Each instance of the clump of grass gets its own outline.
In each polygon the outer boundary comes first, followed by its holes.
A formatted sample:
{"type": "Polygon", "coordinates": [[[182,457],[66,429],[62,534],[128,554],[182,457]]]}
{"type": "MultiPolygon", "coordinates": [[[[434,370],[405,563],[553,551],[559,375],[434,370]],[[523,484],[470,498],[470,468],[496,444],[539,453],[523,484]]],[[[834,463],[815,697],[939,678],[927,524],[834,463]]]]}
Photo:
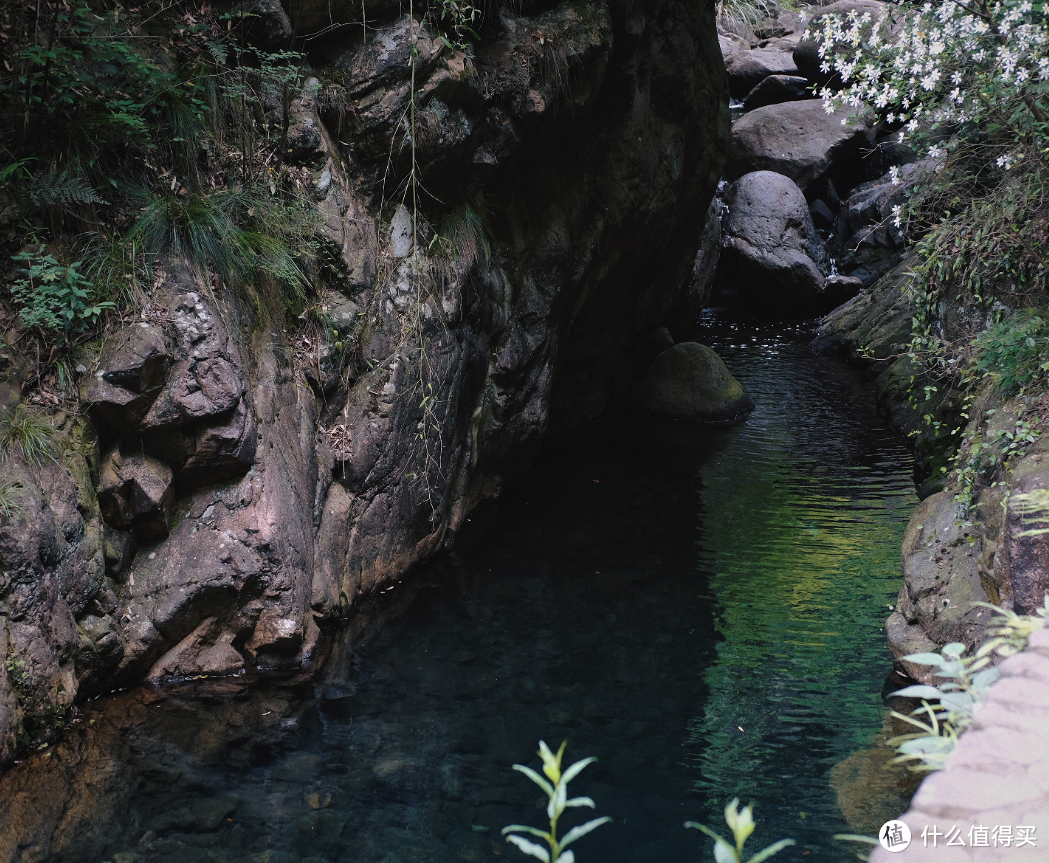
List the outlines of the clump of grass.
{"type": "Polygon", "coordinates": [[[19,482],[5,482],[0,484],[0,515],[6,520],[16,513],[23,512],[19,502],[20,493],[24,488],[19,482]]]}
{"type": "Polygon", "coordinates": [[[298,196],[289,201],[262,188],[241,186],[208,193],[166,194],[149,202],[142,210],[128,235],[128,240],[149,262],[168,255],[186,258],[200,272],[214,271],[226,282],[237,287],[249,286],[263,273],[273,278],[280,287],[285,304],[294,311],[301,310],[311,283],[309,272],[317,255],[319,218],[298,196]]]}
{"type": "Polygon", "coordinates": [[[452,210],[436,222],[435,232],[430,244],[437,277],[441,281],[449,281],[451,271],[465,269],[476,263],[485,264],[492,255],[485,213],[483,195],[478,194],[452,210]]]}
{"type": "Polygon", "coordinates": [[[0,460],[7,460],[13,449],[17,449],[26,464],[38,464],[47,459],[54,460],[53,447],[54,429],[47,420],[23,406],[18,406],[6,420],[0,421],[0,460]]]}

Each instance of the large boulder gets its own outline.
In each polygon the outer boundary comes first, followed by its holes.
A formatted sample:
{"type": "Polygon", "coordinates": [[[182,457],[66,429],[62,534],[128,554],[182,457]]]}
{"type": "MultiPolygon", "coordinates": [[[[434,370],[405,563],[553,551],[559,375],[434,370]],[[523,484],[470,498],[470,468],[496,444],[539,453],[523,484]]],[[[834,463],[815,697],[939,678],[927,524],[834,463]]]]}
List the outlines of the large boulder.
{"type": "Polygon", "coordinates": [[[684,342],[673,346],[659,354],[641,380],[637,391],[636,402],[642,409],[668,416],[686,418],[699,421],[722,422],[739,419],[755,408],[753,403],[716,353],[708,347],[695,342],[684,342]]]}
{"type": "Polygon", "coordinates": [[[733,124],[731,149],[725,175],[731,180],[753,171],[769,170],[786,175],[796,182],[809,198],[818,197],[826,181],[831,180],[841,189],[850,189],[863,179],[862,155],[875,145],[874,133],[857,111],[827,114],[821,100],[806,100],[766,106],[747,113],[733,124]]]}
{"type": "MultiPolygon", "coordinates": [[[[406,18],[372,17],[377,4],[364,0],[369,27],[335,32],[324,47],[329,58],[288,111],[287,164],[318,200],[327,264],[313,272],[322,289],[302,318],[288,314],[268,273],[249,286],[226,285],[177,260],[158,260],[140,319],[127,320],[101,343],[83,346],[85,425],[97,441],[77,448],[79,471],[69,479],[51,464],[17,468],[22,511],[0,523],[0,606],[16,612],[0,628],[0,659],[25,656],[27,683],[14,695],[0,684],[0,766],[14,755],[8,740],[32,732],[38,709],[143,680],[202,674],[311,673],[319,656],[319,632],[450,541],[480,501],[497,493],[507,476],[526,470],[547,434],[597,416],[635,380],[646,360],[635,350],[641,338],[680,313],[694,275],[701,293],[708,266],[698,252],[729,139],[727,84],[711,6],[684,0],[649,0],[645,4],[548,2],[526,16],[505,7],[486,18],[485,37],[468,56],[406,18]],[[394,249],[389,205],[410,175],[427,189],[411,222],[426,241],[394,249]],[[107,523],[96,500],[102,454],[120,452],[121,466],[106,462],[107,523]],[[160,516],[162,539],[135,534],[142,509],[160,516]],[[405,146],[405,110],[411,103],[413,53],[417,112],[412,147],[405,146]],[[174,496],[173,516],[164,524],[167,494],[174,496]]],[[[297,34],[307,33],[305,13],[335,23],[356,12],[350,3],[289,2],[284,5],[297,34]]]]}
{"type": "Polygon", "coordinates": [[[988,602],[989,598],[981,579],[981,561],[972,551],[978,532],[959,517],[959,509],[953,490],[931,495],[921,502],[910,520],[902,545],[902,562],[905,582],[900,591],[894,617],[889,628],[889,645],[899,666],[913,677],[928,683],[932,669],[928,666],[920,666],[902,659],[925,637],[940,645],[954,640],[975,646],[991,614],[985,607],[973,606],[973,602],[988,602]]]}
{"type": "Polygon", "coordinates": [[[807,306],[818,300],[826,284],[827,255],[816,231],[803,192],[789,177],[769,171],[758,171],[744,176],[729,187],[724,198],[728,211],[723,221],[722,255],[719,271],[720,282],[745,296],[761,295],[764,300],[775,303],[807,306]]]}
{"type": "Polygon", "coordinates": [[[775,47],[741,50],[733,53],[726,58],[726,68],[729,77],[730,93],[734,98],[741,99],[763,80],[772,75],[796,75],[798,70],[790,51],[775,47]]]}

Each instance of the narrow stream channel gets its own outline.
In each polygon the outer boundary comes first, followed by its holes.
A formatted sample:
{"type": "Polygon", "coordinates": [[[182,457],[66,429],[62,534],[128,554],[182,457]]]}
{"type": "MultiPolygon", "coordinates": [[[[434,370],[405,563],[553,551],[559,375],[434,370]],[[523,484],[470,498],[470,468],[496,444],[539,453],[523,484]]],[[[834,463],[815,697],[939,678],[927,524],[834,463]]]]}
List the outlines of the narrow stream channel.
{"type": "Polygon", "coordinates": [[[28,759],[1,778],[0,857],[19,863],[198,863],[446,863],[528,859],[501,839],[500,828],[509,823],[544,824],[539,792],[511,764],[537,764],[536,741],[569,742],[566,758],[599,757],[570,787],[615,819],[576,845],[579,863],[687,863],[710,860],[710,841],[682,822],[696,819],[724,832],[720,810],[733,795],[754,803],[759,826],[751,850],[788,835],[798,841],[775,861],[855,859],[831,834],[849,830],[830,779],[834,766],[871,743],[886,717],[880,694],[890,664],[882,625],[899,587],[898,557],[903,530],[915,503],[907,451],[877,417],[866,381],[844,362],[810,354],[808,326],[742,322],[708,313],[702,339],[716,348],[758,405],[744,425],[714,429],[620,417],[589,426],[554,443],[525,482],[507,492],[486,529],[367,607],[315,686],[245,691],[232,682],[160,692],[136,691],[93,703],[63,744],[28,759]]]}

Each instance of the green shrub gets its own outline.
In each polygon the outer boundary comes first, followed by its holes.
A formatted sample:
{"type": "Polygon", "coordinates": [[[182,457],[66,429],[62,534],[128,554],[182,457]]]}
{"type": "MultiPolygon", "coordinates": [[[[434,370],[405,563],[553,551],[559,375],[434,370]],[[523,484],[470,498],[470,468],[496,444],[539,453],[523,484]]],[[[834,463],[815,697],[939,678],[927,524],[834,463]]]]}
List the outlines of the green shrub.
{"type": "Polygon", "coordinates": [[[83,262],[75,262],[67,266],[62,265],[50,254],[40,255],[24,252],[13,256],[14,262],[27,264],[17,270],[21,277],[12,284],[11,293],[19,308],[21,319],[26,326],[70,334],[75,334],[97,325],[104,311],[115,309],[113,301],[96,299],[94,284],[80,272],[83,262]]]}
{"type": "MultiPolygon", "coordinates": [[[[939,653],[912,654],[904,657],[907,661],[936,667],[933,676],[943,679],[938,685],[916,684],[897,691],[893,695],[921,699],[922,704],[907,717],[893,710],[892,716],[916,727],[919,731],[889,739],[889,744],[897,747],[896,763],[909,763],[910,768],[917,771],[930,771],[942,769],[960,734],[971,725],[977,708],[986,698],[992,685],[999,677],[998,668],[991,667],[992,655],[1007,657],[1023,650],[1033,632],[1043,627],[1049,615],[1049,593],[1042,608],[1032,615],[1021,615],[988,603],[978,602],[973,605],[990,609],[999,619],[987,627],[991,637],[971,656],[965,656],[966,647],[959,643],[946,644],[939,653]]],[[[1049,509],[1043,496],[1030,499],[1034,511],[1044,516],[1049,509]]]]}
{"type": "Polygon", "coordinates": [[[1049,343],[1049,315],[1029,309],[1010,314],[1007,318],[978,334],[973,342],[972,370],[980,378],[991,377],[1002,387],[1005,395],[1022,394],[1032,386],[1043,386],[1049,378],[1049,359],[1046,348],[1049,343]]]}

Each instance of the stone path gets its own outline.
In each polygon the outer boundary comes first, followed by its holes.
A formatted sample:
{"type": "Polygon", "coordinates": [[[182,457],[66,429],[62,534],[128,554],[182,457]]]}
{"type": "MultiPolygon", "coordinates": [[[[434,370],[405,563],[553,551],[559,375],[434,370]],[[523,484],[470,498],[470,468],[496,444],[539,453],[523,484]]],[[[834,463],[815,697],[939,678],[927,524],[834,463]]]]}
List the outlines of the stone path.
{"type": "Polygon", "coordinates": [[[1041,863],[1049,862],[1049,628],[1032,635],[1028,650],[1001,663],[1001,679],[995,683],[969,730],[960,739],[945,768],[925,779],[902,820],[911,830],[910,844],[903,850],[892,852],[878,846],[871,855],[869,863],[902,863],[907,860],[934,863],[1041,863]]]}

